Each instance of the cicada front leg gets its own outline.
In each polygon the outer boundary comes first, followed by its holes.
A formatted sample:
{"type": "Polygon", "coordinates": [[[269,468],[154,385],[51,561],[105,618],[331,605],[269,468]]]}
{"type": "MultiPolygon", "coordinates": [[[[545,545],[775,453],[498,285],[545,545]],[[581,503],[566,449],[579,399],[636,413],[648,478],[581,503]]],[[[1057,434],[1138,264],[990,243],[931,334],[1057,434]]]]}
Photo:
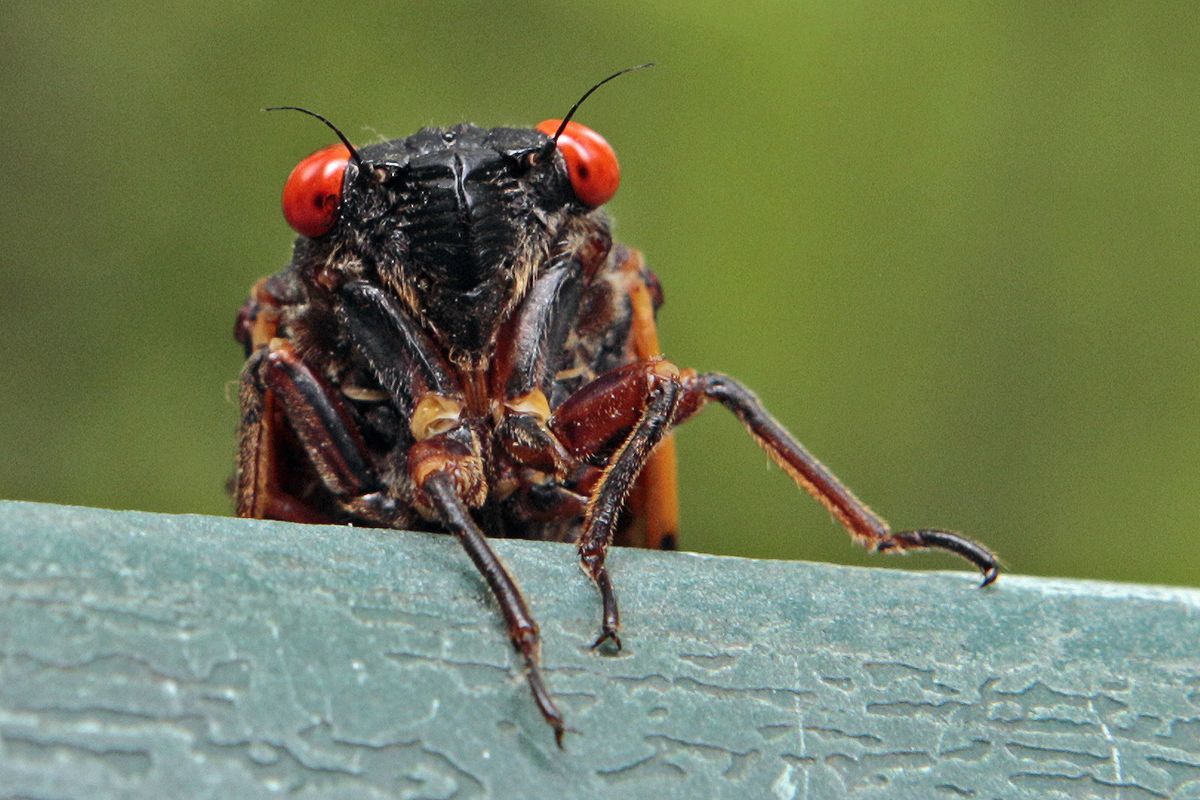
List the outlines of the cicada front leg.
{"type": "Polygon", "coordinates": [[[876,552],[897,552],[926,548],[943,549],[961,556],[979,569],[983,576],[981,587],[991,584],[999,575],[999,564],[995,555],[982,544],[953,531],[934,528],[894,531],[888,523],[863,503],[829,470],[814,457],[776,420],[769,414],[756,396],[739,382],[721,373],[708,373],[689,378],[685,385],[686,397],[698,409],[706,400],[716,400],[734,413],[771,458],[801,487],[822,504],[855,539],[876,552]]]}
{"type": "Polygon", "coordinates": [[[288,339],[274,338],[251,356],[241,374],[239,396],[241,411],[238,462],[234,488],[237,515],[245,517],[275,519],[307,523],[338,522],[347,517],[383,526],[403,526],[412,516],[385,493],[369,464],[363,440],[339,393],[322,380],[298,357],[288,339]],[[321,502],[314,504],[303,497],[313,492],[303,487],[314,480],[319,481],[321,502]],[[283,456],[297,447],[304,452],[303,460],[283,456]]]}
{"type": "Polygon", "coordinates": [[[995,555],[983,545],[956,532],[934,528],[896,531],[861,501],[766,411],[756,396],[738,382],[720,373],[699,374],[680,370],[665,360],[654,359],[626,366],[601,376],[564,402],[551,418],[550,427],[572,456],[584,459],[616,441],[620,442],[590,497],[579,547],[581,562],[600,590],[603,608],[602,631],[594,646],[610,641],[620,648],[618,609],[615,594],[605,563],[619,513],[635,480],[671,426],[681,423],[713,399],[731,410],[772,458],[800,486],[826,507],[853,537],[876,552],[896,552],[928,548],[943,549],[965,558],[983,573],[982,587],[994,582],[1000,569],[995,555]]]}

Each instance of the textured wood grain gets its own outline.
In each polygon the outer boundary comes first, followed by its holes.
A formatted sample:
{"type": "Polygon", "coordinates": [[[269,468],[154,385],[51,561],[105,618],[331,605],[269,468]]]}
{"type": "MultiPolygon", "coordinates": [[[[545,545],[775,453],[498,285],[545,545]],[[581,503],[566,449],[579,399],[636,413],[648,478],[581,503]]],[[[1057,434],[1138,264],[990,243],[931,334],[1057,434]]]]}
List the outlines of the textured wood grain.
{"type": "Polygon", "coordinates": [[[560,753],[532,703],[488,594],[453,539],[430,535],[0,502],[0,796],[50,798],[311,798],[639,797],[1200,798],[1200,591],[1006,577],[984,592],[971,573],[934,574],[618,550],[611,561],[624,609],[626,653],[608,658],[588,651],[599,618],[596,594],[565,545],[504,541],[495,544],[526,590],[543,627],[548,679],[577,733],[560,753]]]}

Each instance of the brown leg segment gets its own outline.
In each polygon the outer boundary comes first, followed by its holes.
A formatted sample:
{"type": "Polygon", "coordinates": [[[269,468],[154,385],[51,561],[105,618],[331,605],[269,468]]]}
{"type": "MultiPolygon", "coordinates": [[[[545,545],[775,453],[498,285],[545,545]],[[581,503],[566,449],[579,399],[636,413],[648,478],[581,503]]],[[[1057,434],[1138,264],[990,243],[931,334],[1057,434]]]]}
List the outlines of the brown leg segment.
{"type": "Polygon", "coordinates": [[[638,424],[614,456],[610,466],[606,469],[589,502],[579,546],[582,565],[599,587],[602,599],[602,631],[591,647],[598,648],[610,640],[619,651],[622,643],[617,633],[620,623],[616,598],[606,566],[607,549],[616,528],[618,515],[635,480],[650,459],[651,453],[667,432],[678,400],[679,386],[672,378],[660,383],[652,389],[638,424]]]}
{"type": "Polygon", "coordinates": [[[591,494],[579,543],[581,564],[600,590],[603,610],[601,634],[593,644],[594,649],[610,641],[619,650],[619,613],[614,590],[605,564],[607,551],[617,524],[619,514],[636,480],[675,419],[681,391],[679,372],[669,361],[653,360],[628,365],[601,376],[568,399],[555,413],[550,424],[552,430],[572,455],[582,458],[600,451],[619,438],[620,443],[591,494]]]}
{"type": "Polygon", "coordinates": [[[238,434],[238,454],[234,486],[235,513],[240,517],[263,518],[270,475],[275,472],[275,450],[272,432],[272,423],[275,416],[274,399],[259,383],[258,373],[266,354],[264,349],[248,361],[241,374],[239,384],[239,404],[241,416],[238,434]]]}
{"type": "Polygon", "coordinates": [[[358,496],[378,488],[370,473],[364,454],[366,448],[347,412],[335,393],[304,364],[295,353],[290,343],[284,342],[269,348],[262,369],[262,379],[270,394],[280,401],[290,427],[303,446],[326,487],[338,497],[358,496]]]}
{"type": "Polygon", "coordinates": [[[735,380],[716,372],[685,378],[686,398],[683,405],[697,411],[704,399],[715,399],[734,413],[773,460],[792,477],[794,481],[827,508],[851,535],[878,552],[930,548],[945,549],[973,563],[983,574],[982,586],[987,586],[998,577],[999,565],[995,555],[982,545],[955,532],[937,529],[893,531],[887,522],[872,511],[818,461],[768,413],[755,395],[735,380]]]}
{"type": "Polygon", "coordinates": [[[602,632],[593,647],[610,641],[620,649],[618,606],[604,561],[618,515],[632,485],[671,426],[685,421],[711,399],[722,403],[736,415],[775,462],[836,517],[852,536],[879,552],[929,548],[951,551],[974,564],[983,574],[982,587],[994,582],[1000,569],[996,558],[986,547],[955,532],[937,529],[897,531],[859,500],[776,421],[750,391],[732,379],[717,373],[700,375],[679,371],[669,362],[654,360],[632,364],[604,374],[572,396],[555,412],[549,426],[570,453],[580,459],[601,451],[619,436],[622,440],[591,496],[579,545],[582,564],[599,588],[603,605],[602,632]]]}
{"type": "Polygon", "coordinates": [[[241,517],[279,520],[313,524],[335,522],[333,518],[293,496],[283,487],[280,452],[287,446],[291,434],[276,394],[261,384],[261,375],[268,352],[264,349],[249,361],[241,376],[240,392],[241,422],[239,432],[239,448],[234,493],[236,514],[241,517]]]}
{"type": "Polygon", "coordinates": [[[545,721],[553,728],[556,742],[560,749],[566,727],[564,720],[545,684],[540,671],[540,641],[539,630],[517,585],[488,543],[483,533],[475,523],[458,492],[454,476],[447,470],[426,475],[422,488],[446,528],[456,536],[492,591],[505,619],[511,641],[525,663],[527,678],[536,703],[545,721]]]}
{"type": "MultiPolygon", "coordinates": [[[[237,515],[310,523],[338,522],[337,508],[354,517],[377,524],[394,527],[408,520],[408,514],[382,493],[365,457],[366,447],[339,395],[298,358],[288,340],[276,339],[253,355],[242,374],[240,396],[242,412],[236,489],[237,515]],[[316,509],[289,490],[288,482],[281,466],[301,457],[332,498],[333,509],[316,509]],[[303,456],[285,453],[289,448],[302,452],[303,456]]],[[[309,474],[292,463],[288,473],[309,474]]]]}

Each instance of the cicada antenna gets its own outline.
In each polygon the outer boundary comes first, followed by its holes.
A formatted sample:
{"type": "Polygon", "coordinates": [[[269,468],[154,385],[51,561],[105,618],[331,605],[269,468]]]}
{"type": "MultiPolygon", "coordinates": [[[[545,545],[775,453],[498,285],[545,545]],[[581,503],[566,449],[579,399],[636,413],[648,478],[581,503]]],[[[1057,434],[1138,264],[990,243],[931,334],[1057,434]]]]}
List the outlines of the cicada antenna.
{"type": "Polygon", "coordinates": [[[362,168],[363,162],[357,150],[345,135],[332,122],[322,115],[306,108],[295,106],[275,106],[262,109],[268,112],[272,111],[287,110],[297,111],[316,118],[333,131],[349,151],[351,156],[357,167],[362,168]]]}
{"type": "Polygon", "coordinates": [[[548,149],[552,149],[570,121],[583,102],[602,86],[618,77],[631,72],[656,66],[653,61],[642,64],[625,68],[614,73],[601,80],[590,88],[575,102],[561,122],[551,139],[548,149]]]}

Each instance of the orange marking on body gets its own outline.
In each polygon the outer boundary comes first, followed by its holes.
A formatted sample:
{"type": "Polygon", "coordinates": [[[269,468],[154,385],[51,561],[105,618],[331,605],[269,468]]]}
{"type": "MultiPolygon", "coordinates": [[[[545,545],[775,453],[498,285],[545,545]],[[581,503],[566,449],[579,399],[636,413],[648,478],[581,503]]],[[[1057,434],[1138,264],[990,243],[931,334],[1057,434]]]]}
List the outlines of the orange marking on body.
{"type": "MultiPolygon", "coordinates": [[[[634,529],[630,532],[633,537],[643,539],[636,544],[655,549],[675,549],[679,526],[677,459],[673,432],[669,432],[651,454],[636,482],[629,503],[635,517],[634,529]]],[[[643,263],[640,254],[634,251],[622,266],[622,272],[630,276],[628,291],[632,314],[631,338],[635,355],[640,359],[651,359],[662,355],[657,332],[653,295],[641,275],[643,263]]],[[[674,377],[680,374],[671,362],[663,362],[663,366],[655,370],[657,374],[674,377]]]]}
{"type": "Polygon", "coordinates": [[[550,418],[551,414],[548,401],[544,393],[539,389],[535,389],[523,395],[505,401],[504,406],[515,413],[531,415],[544,422],[550,418]]]}
{"type": "Polygon", "coordinates": [[[434,454],[422,458],[414,463],[410,470],[410,474],[417,485],[422,487],[431,475],[444,472],[453,475],[457,464],[452,457],[441,454],[434,454]]]}
{"type": "Polygon", "coordinates": [[[459,423],[463,412],[463,405],[455,399],[435,394],[427,394],[420,399],[413,411],[410,422],[410,429],[416,441],[423,441],[452,428],[459,423]]]}
{"type": "Polygon", "coordinates": [[[632,334],[634,350],[639,359],[648,359],[661,354],[655,319],[655,312],[652,295],[644,280],[640,276],[642,265],[640,254],[634,253],[622,266],[622,271],[632,277],[628,289],[632,312],[632,334]]]}
{"type": "Polygon", "coordinates": [[[677,542],[679,523],[677,460],[674,438],[669,433],[651,455],[639,477],[638,487],[642,492],[642,509],[646,520],[645,547],[657,549],[674,549],[677,542]]]}
{"type": "Polygon", "coordinates": [[[265,285],[268,278],[262,278],[254,284],[251,290],[251,294],[255,301],[259,304],[251,330],[251,343],[252,349],[257,349],[265,345],[276,336],[280,317],[277,305],[277,299],[267,291],[265,285]]]}

